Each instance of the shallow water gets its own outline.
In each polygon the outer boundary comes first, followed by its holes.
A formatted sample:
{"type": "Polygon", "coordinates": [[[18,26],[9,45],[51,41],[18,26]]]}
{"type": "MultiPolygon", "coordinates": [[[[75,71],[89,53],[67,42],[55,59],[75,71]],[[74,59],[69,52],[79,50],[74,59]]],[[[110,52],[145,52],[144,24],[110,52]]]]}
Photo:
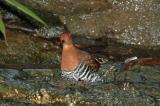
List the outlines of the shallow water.
{"type": "Polygon", "coordinates": [[[60,74],[60,70],[56,68],[54,69],[25,69],[21,70],[9,69],[0,69],[0,96],[1,100],[0,101],[1,105],[9,106],[14,104],[15,106],[19,105],[23,106],[28,105],[42,104],[48,106],[53,105],[61,105],[78,106],[76,105],[85,106],[100,106],[98,105],[111,106],[115,105],[122,106],[160,106],[160,66],[140,66],[136,65],[131,69],[125,71],[119,67],[122,63],[110,62],[105,63],[107,64],[103,64],[100,70],[101,73],[106,80],[106,83],[94,83],[90,84],[85,82],[77,82],[61,78],[60,74]],[[115,68],[110,68],[113,66],[115,68]]]}

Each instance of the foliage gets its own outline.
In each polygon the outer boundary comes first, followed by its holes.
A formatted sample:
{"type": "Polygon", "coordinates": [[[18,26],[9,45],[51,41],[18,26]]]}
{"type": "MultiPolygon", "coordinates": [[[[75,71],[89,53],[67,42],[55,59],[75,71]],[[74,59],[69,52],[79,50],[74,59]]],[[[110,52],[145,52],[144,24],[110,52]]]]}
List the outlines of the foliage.
{"type": "Polygon", "coordinates": [[[3,35],[4,39],[6,39],[5,28],[5,26],[2,19],[2,16],[0,14],[0,33],[1,31],[0,35],[3,35]]]}
{"type": "MultiPolygon", "coordinates": [[[[8,6],[12,6],[16,9],[31,17],[38,22],[39,22],[46,27],[48,27],[48,25],[37,15],[31,10],[27,7],[23,5],[15,0],[5,0],[4,2],[8,4],[10,5],[8,6]]],[[[0,17],[0,31],[2,34],[4,38],[6,38],[5,31],[5,26],[1,16],[0,17]]]]}

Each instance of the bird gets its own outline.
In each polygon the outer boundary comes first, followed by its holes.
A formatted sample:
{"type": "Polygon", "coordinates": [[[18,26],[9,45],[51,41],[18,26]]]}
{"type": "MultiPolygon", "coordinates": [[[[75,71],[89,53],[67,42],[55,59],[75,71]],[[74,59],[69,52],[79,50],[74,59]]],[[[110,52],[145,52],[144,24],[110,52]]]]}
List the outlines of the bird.
{"type": "Polygon", "coordinates": [[[77,48],[73,42],[71,34],[69,32],[65,32],[60,35],[60,41],[62,45],[62,49],[61,64],[61,69],[62,77],[75,80],[78,81],[92,82],[96,82],[103,81],[103,79],[98,73],[99,67],[100,69],[100,64],[92,55],[85,51],[80,50],[78,47],[77,48]]]}

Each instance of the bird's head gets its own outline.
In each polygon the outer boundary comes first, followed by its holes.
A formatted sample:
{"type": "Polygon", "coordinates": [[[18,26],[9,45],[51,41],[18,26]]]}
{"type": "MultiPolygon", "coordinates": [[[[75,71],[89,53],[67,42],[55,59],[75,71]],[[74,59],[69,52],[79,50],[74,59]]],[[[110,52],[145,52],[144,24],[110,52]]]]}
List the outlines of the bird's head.
{"type": "Polygon", "coordinates": [[[64,33],[62,33],[60,37],[60,40],[62,44],[72,44],[72,38],[70,33],[66,32],[64,33]]]}

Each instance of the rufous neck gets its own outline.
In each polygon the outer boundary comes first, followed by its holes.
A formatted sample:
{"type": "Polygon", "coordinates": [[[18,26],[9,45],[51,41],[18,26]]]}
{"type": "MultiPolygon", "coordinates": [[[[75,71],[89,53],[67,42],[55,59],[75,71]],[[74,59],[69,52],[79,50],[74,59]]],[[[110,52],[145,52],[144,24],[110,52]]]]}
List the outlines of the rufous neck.
{"type": "Polygon", "coordinates": [[[69,43],[64,43],[63,45],[63,49],[70,49],[75,48],[74,44],[71,43],[67,44],[69,43]]]}

